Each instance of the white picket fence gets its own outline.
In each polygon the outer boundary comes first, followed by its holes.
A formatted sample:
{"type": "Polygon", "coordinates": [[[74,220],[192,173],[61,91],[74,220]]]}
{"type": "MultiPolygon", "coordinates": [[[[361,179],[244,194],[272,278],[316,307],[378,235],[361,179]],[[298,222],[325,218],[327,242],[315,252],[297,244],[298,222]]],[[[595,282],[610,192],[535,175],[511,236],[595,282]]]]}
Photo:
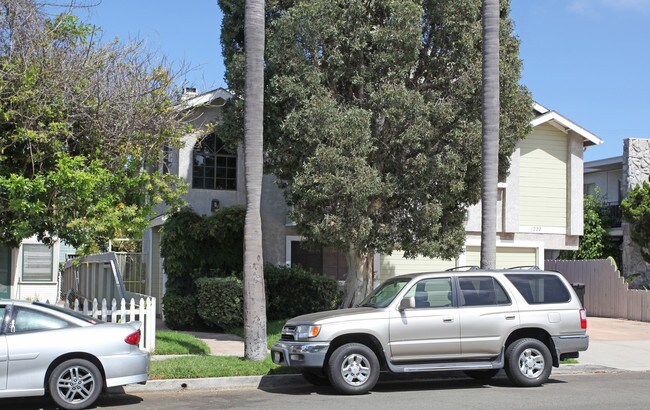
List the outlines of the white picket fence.
{"type": "Polygon", "coordinates": [[[88,316],[107,322],[116,323],[124,323],[132,321],[138,321],[142,324],[141,328],[142,336],[140,342],[139,347],[151,352],[155,351],[156,319],[156,297],[148,297],[146,298],[140,298],[137,304],[135,298],[131,298],[127,306],[127,302],[123,297],[119,303],[119,307],[116,299],[112,299],[110,307],[106,299],[102,299],[101,305],[96,298],[91,301],[85,299],[80,305],[79,300],[75,300],[72,306],[66,299],[65,307],[88,316]]]}

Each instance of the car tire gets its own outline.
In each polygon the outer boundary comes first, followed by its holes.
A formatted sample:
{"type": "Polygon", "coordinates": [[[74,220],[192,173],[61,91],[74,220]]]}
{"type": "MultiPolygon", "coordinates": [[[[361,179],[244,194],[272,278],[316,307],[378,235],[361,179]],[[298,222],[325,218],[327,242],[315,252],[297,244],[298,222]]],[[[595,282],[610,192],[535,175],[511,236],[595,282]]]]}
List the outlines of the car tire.
{"type": "Polygon", "coordinates": [[[552,367],[552,359],[551,354],[547,346],[542,342],[536,339],[530,338],[523,338],[511,343],[506,350],[505,356],[506,360],[505,370],[508,377],[514,385],[524,387],[534,387],[539,386],[546,382],[550,375],[552,367]]]}
{"type": "Polygon", "coordinates": [[[485,381],[489,380],[498,374],[498,373],[500,369],[488,369],[486,370],[468,370],[463,372],[469,377],[480,381],[485,381]]]}
{"type": "Polygon", "coordinates": [[[63,409],[74,410],[84,409],[94,404],[103,390],[103,378],[101,373],[97,367],[92,362],[82,359],[72,359],[59,364],[51,373],[48,382],[49,394],[56,404],[63,409]]]}
{"type": "Polygon", "coordinates": [[[313,385],[318,386],[330,386],[331,384],[327,376],[322,373],[321,371],[317,370],[309,369],[309,370],[305,369],[301,372],[306,381],[313,385]]]}
{"type": "Polygon", "coordinates": [[[339,347],[334,351],[329,360],[328,365],[328,373],[332,386],[341,393],[352,395],[366,393],[375,386],[379,376],[380,369],[379,362],[375,353],[370,348],[365,345],[357,343],[350,343],[339,347]]]}

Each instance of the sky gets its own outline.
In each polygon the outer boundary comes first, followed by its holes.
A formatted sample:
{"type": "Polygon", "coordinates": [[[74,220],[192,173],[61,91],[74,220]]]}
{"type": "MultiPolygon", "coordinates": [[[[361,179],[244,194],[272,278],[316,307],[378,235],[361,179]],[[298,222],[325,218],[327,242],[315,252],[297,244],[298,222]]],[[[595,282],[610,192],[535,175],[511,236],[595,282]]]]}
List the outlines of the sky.
{"type": "MultiPolygon", "coordinates": [[[[522,83],[531,91],[535,101],[549,109],[554,110],[601,138],[605,143],[585,150],[585,160],[593,160],[622,155],[624,138],[650,138],[650,0],[511,0],[511,17],[515,23],[515,33],[521,40],[520,55],[523,61],[522,83]]],[[[192,68],[185,77],[185,85],[197,87],[200,92],[227,86],[223,78],[224,70],[219,36],[222,16],[215,0],[95,0],[100,3],[95,7],[76,12],[85,20],[102,28],[105,39],[142,39],[149,49],[177,62],[183,61],[192,68]]]]}

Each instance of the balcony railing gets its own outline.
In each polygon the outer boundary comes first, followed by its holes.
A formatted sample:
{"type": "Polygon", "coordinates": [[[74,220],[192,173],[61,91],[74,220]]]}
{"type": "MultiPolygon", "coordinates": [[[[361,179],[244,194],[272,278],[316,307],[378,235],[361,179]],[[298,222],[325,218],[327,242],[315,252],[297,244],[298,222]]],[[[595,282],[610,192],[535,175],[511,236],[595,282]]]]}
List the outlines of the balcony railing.
{"type": "Polygon", "coordinates": [[[605,203],[603,210],[603,214],[604,218],[603,223],[606,227],[612,228],[621,227],[622,223],[622,216],[620,207],[620,203],[605,203]]]}

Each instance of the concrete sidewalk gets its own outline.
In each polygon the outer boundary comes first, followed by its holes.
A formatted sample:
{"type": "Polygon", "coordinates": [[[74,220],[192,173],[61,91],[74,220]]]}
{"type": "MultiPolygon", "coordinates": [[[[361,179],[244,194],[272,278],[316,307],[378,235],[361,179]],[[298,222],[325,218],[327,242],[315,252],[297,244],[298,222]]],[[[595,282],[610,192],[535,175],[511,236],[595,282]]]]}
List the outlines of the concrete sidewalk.
{"type": "MultiPolygon", "coordinates": [[[[650,371],[650,323],[632,321],[619,319],[597,318],[589,317],[588,322],[588,333],[590,337],[590,345],[588,351],[580,353],[579,364],[561,365],[559,369],[554,368],[551,375],[633,371],[650,371]]],[[[146,385],[130,385],[123,388],[128,394],[146,391],[193,390],[207,390],[271,388],[275,386],[305,384],[302,375],[254,376],[195,379],[149,380],[146,385]]],[[[221,333],[189,332],[208,344],[213,355],[234,356],[244,357],[244,342],[240,337],[221,333]]]]}

